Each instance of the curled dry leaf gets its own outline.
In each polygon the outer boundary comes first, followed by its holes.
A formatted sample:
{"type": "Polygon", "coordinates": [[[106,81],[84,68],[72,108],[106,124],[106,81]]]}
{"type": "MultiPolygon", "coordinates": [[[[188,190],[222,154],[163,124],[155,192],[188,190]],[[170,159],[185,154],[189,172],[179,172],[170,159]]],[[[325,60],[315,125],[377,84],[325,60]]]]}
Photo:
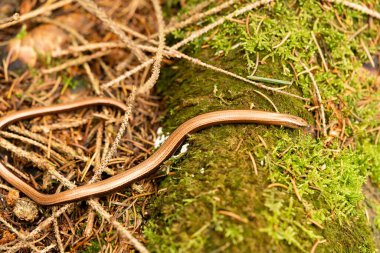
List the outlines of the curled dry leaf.
{"type": "MultiPolygon", "coordinates": [[[[59,51],[64,49],[69,42],[70,38],[69,34],[61,28],[52,24],[44,24],[26,32],[26,35],[17,37],[10,41],[7,50],[8,54],[10,54],[10,62],[16,61],[17,59],[32,67],[36,65],[39,56],[43,56],[54,51],[59,51]]],[[[72,13],[72,14],[60,16],[53,20],[69,28],[78,31],[83,34],[91,27],[91,23],[87,17],[78,13],[72,13]]]]}
{"type": "Polygon", "coordinates": [[[38,217],[38,208],[35,202],[27,198],[19,198],[16,203],[13,209],[14,214],[20,219],[23,220],[32,222],[33,221],[38,217]]]}

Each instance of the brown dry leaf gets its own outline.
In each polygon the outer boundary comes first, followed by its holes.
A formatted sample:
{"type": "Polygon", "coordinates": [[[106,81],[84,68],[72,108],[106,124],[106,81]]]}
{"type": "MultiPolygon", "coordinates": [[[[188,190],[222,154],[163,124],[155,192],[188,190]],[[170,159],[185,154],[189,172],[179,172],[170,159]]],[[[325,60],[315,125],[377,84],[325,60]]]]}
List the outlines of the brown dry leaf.
{"type": "Polygon", "coordinates": [[[7,194],[5,198],[8,205],[10,206],[14,206],[16,201],[17,201],[18,198],[19,200],[19,191],[13,189],[11,190],[10,190],[8,194],[7,194]]]}
{"type": "Polygon", "coordinates": [[[78,31],[81,35],[85,35],[88,34],[93,31],[91,30],[95,23],[93,22],[94,18],[85,14],[77,12],[68,14],[56,17],[54,20],[74,30],[78,31]]]}
{"type": "Polygon", "coordinates": [[[67,35],[60,29],[53,25],[43,25],[34,29],[30,32],[22,39],[15,39],[11,41],[8,47],[8,51],[11,56],[11,63],[17,59],[18,59],[30,66],[35,66],[37,62],[38,54],[42,54],[43,55],[54,50],[62,47],[67,41],[67,35]]]}
{"type": "MultiPolygon", "coordinates": [[[[39,55],[45,55],[50,52],[63,50],[69,42],[70,37],[69,34],[62,29],[52,24],[45,24],[37,27],[27,33],[23,38],[14,38],[9,44],[7,50],[10,55],[10,62],[13,62],[18,59],[32,67],[36,65],[39,55]]],[[[71,14],[58,17],[54,20],[74,30],[80,30],[81,33],[86,33],[92,25],[86,17],[86,16],[76,13],[71,14]]]]}
{"type": "Polygon", "coordinates": [[[6,230],[7,231],[4,231],[2,236],[0,240],[0,245],[2,245],[12,241],[16,239],[16,235],[6,230]]]}

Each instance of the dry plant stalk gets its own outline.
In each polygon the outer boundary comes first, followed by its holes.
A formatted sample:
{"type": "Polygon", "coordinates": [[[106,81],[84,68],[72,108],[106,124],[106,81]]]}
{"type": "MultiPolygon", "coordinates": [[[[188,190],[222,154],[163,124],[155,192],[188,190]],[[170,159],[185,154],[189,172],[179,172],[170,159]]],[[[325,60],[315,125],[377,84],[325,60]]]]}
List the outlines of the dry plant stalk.
{"type": "Polygon", "coordinates": [[[341,0],[327,0],[328,2],[336,4],[341,4],[345,6],[353,9],[363,13],[369,16],[373,17],[377,19],[380,19],[380,13],[367,7],[363,5],[357,4],[349,1],[341,0]]]}
{"type": "Polygon", "coordinates": [[[136,87],[132,87],[134,88],[129,96],[127,104],[128,108],[128,109],[125,113],[124,118],[118,132],[116,137],[110,149],[105,157],[101,163],[100,167],[99,168],[95,173],[93,178],[88,183],[92,183],[96,181],[96,179],[100,177],[100,175],[104,170],[107,166],[110,160],[115,153],[123,136],[128,124],[129,118],[132,112],[135,100],[136,94],[136,87]]]}
{"type": "Polygon", "coordinates": [[[77,59],[71,60],[66,62],[61,65],[48,69],[43,69],[41,72],[44,74],[51,74],[60,71],[64,70],[70,67],[83,64],[90,61],[94,59],[100,58],[104,56],[109,54],[111,52],[108,50],[104,51],[100,51],[88,56],[83,56],[77,59]]]}
{"type": "Polygon", "coordinates": [[[273,1],[271,0],[262,0],[249,4],[248,4],[244,7],[233,12],[224,17],[221,18],[214,22],[199,30],[194,32],[189,36],[185,39],[173,46],[173,49],[177,49],[185,45],[209,31],[214,28],[224,23],[225,21],[240,15],[246,12],[259,7],[266,4],[268,4],[273,1]]]}
{"type": "Polygon", "coordinates": [[[41,143],[50,144],[51,148],[52,148],[70,157],[68,158],[71,159],[78,159],[83,161],[87,161],[89,159],[81,155],[71,147],[64,144],[60,141],[54,138],[50,138],[52,139],[50,140],[41,135],[37,134],[25,129],[23,129],[14,125],[12,125],[7,128],[12,131],[19,134],[19,135],[23,135],[30,138],[31,139],[41,143]]]}
{"type": "Polygon", "coordinates": [[[66,129],[79,127],[84,125],[88,123],[89,121],[89,120],[85,118],[86,119],[78,119],[74,121],[70,122],[62,122],[54,124],[51,124],[48,126],[33,125],[31,129],[31,131],[36,133],[39,132],[50,132],[50,131],[66,129]]]}
{"type": "Polygon", "coordinates": [[[320,111],[320,115],[322,122],[322,132],[323,136],[327,136],[327,128],[326,123],[325,112],[323,103],[321,95],[317,84],[315,80],[314,76],[309,68],[302,62],[300,62],[303,67],[308,74],[312,82],[313,88],[316,95],[318,105],[317,103],[318,108],[319,106],[320,111]]]}
{"type": "Polygon", "coordinates": [[[136,46],[135,42],[134,42],[126,36],[124,32],[114,23],[112,19],[109,18],[107,14],[92,1],[90,0],[76,0],[81,6],[97,17],[116,34],[117,34],[122,41],[122,42],[126,44],[141,62],[142,62],[147,58],[145,54],[136,46]]]}
{"type": "Polygon", "coordinates": [[[62,0],[53,4],[44,6],[40,8],[17,17],[17,18],[5,23],[1,24],[0,25],[0,29],[3,29],[20,23],[25,21],[43,14],[60,8],[73,2],[73,0],[62,0]]]}
{"type": "Polygon", "coordinates": [[[28,143],[35,146],[40,148],[40,149],[45,151],[46,153],[50,152],[50,153],[61,165],[67,163],[68,161],[62,156],[58,153],[52,150],[49,150],[48,147],[38,142],[19,135],[7,132],[1,131],[0,130],[0,135],[1,135],[6,138],[10,138],[19,140],[25,143],[28,143]]]}
{"type": "MultiPolygon", "coordinates": [[[[191,24],[193,24],[206,17],[216,14],[238,2],[237,0],[229,0],[213,8],[202,13],[196,13],[192,16],[185,20],[175,24],[165,29],[165,34],[171,33],[172,32],[178,29],[181,29],[191,24]]],[[[155,34],[150,37],[154,38],[159,34],[155,34]]]]}
{"type": "Polygon", "coordinates": [[[164,30],[165,26],[164,22],[161,8],[159,3],[158,0],[152,0],[153,5],[155,10],[158,23],[159,39],[159,43],[158,48],[156,53],[156,57],[155,61],[153,65],[152,74],[150,78],[148,80],[143,86],[139,88],[138,93],[145,93],[151,89],[155,84],[158,79],[160,73],[161,63],[163,55],[163,50],[165,46],[165,37],[164,30]]]}

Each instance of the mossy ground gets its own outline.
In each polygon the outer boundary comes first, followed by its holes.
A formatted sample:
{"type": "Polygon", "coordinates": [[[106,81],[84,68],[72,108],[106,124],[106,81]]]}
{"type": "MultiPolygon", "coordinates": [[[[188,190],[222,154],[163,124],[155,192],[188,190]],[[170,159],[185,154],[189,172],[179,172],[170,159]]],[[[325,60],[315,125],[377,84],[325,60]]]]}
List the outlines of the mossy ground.
{"type": "MultiPolygon", "coordinates": [[[[145,230],[149,248],[156,252],[309,252],[317,240],[326,241],[318,246],[318,252],[375,252],[373,233],[365,215],[362,188],[368,175],[375,183],[379,182],[380,161],[376,135],[367,131],[378,126],[378,87],[369,76],[358,75],[358,70],[368,59],[361,44],[367,43],[369,50],[374,53],[377,47],[370,42],[379,28],[378,23],[356,35],[356,31],[368,23],[368,18],[362,14],[337,5],[330,9],[316,1],[281,1],[241,17],[244,21],[249,16],[248,28],[238,22],[228,22],[218,30],[199,39],[187,50],[192,50],[207,46],[215,50],[195,50],[194,56],[242,76],[248,76],[255,67],[256,55],[262,60],[255,75],[293,81],[293,85],[288,90],[306,97],[313,97],[311,81],[308,75],[297,75],[304,70],[300,61],[318,66],[321,62],[317,47],[311,36],[311,31],[315,34],[327,60],[329,69],[316,68],[313,73],[321,91],[331,135],[318,138],[302,130],[292,130],[279,127],[254,125],[229,125],[210,128],[189,137],[190,147],[185,156],[167,163],[169,174],[160,184],[160,193],[153,202],[151,209],[152,216],[145,230]],[[279,43],[290,32],[289,39],[279,47],[273,47],[279,43]],[[258,172],[256,176],[250,154],[254,157],[258,172]],[[337,129],[341,130],[339,139],[331,133],[337,129]],[[238,42],[240,46],[231,51],[238,42]]],[[[167,131],[171,131],[181,123],[198,114],[219,109],[250,108],[273,111],[269,102],[255,92],[253,86],[210,70],[201,69],[187,62],[178,61],[163,71],[158,90],[166,99],[168,111],[164,123],[167,131]]],[[[299,100],[278,94],[262,91],[275,103],[280,112],[293,114],[305,118],[311,125],[315,124],[313,114],[307,110],[311,106],[299,100]]],[[[182,37],[186,31],[175,32],[176,37],[182,37]]]]}
{"type": "MultiPolygon", "coordinates": [[[[365,172],[360,172],[360,161],[351,164],[351,157],[356,157],[352,150],[335,158],[334,149],[325,151],[320,143],[301,130],[291,130],[283,128],[254,125],[229,125],[207,129],[191,136],[189,140],[191,144],[188,152],[181,160],[169,165],[173,174],[162,181],[160,188],[164,190],[153,203],[154,216],[146,231],[148,242],[153,249],[161,252],[192,251],[202,251],[207,252],[224,247],[230,251],[241,252],[266,252],[270,251],[291,252],[308,251],[316,240],[334,234],[326,245],[326,250],[335,247],[343,253],[348,247],[357,253],[361,247],[363,252],[372,252],[371,234],[364,219],[363,210],[355,210],[362,197],[360,191],[365,172]],[[296,197],[290,178],[294,178],[305,202],[300,202],[296,197]],[[345,182],[346,178],[338,176],[348,171],[356,182],[345,182]],[[258,175],[255,175],[249,152],[254,156],[258,169],[258,175]],[[277,188],[267,188],[272,183],[284,184],[289,189],[277,188]],[[239,216],[241,220],[225,215],[219,211],[228,211],[239,216]],[[346,213],[356,217],[349,223],[343,222],[346,213]],[[326,227],[321,229],[312,224],[312,220],[326,227]],[[344,200],[351,197],[352,204],[348,207],[344,200]],[[336,171],[342,166],[348,166],[342,171],[336,171]]],[[[159,86],[165,88],[169,79],[171,87],[163,92],[169,99],[168,104],[167,129],[175,128],[179,123],[203,112],[229,108],[249,108],[251,103],[260,104],[262,109],[271,110],[270,104],[264,99],[253,92],[250,85],[216,74],[211,71],[195,68],[188,63],[180,62],[167,71],[159,86]],[[213,88],[217,85],[218,92],[213,88]],[[186,71],[191,67],[193,71],[186,71]]],[[[303,107],[299,100],[272,94],[271,98],[275,101],[283,101],[277,104],[280,111],[302,116],[312,123],[312,117],[303,107]]],[[[233,71],[238,72],[237,56],[231,54],[223,59],[234,67],[233,71]]]]}

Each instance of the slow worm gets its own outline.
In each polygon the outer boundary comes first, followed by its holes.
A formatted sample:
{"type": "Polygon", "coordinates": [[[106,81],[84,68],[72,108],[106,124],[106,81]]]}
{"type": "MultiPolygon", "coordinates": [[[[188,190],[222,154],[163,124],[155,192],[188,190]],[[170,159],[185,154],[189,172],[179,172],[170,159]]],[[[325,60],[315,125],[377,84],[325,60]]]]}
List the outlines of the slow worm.
{"type": "MultiPolygon", "coordinates": [[[[305,127],[308,126],[307,122],[301,118],[292,115],[252,110],[222,110],[203,114],[195,117],[187,121],[178,127],[168,138],[154,154],[144,161],[130,169],[104,180],[94,183],[81,186],[58,193],[54,194],[44,194],[39,192],[16,176],[10,171],[0,161],[0,176],[9,183],[39,204],[44,205],[52,205],[65,203],[101,195],[115,191],[130,184],[130,183],[148,175],[156,171],[160,164],[170,157],[188,134],[213,125],[237,123],[255,123],[269,125],[279,125],[291,128],[305,127]]],[[[8,125],[17,121],[36,117],[51,114],[66,112],[90,106],[113,106],[125,111],[128,106],[118,101],[107,98],[89,98],[77,102],[41,107],[18,111],[4,116],[0,120],[0,130],[8,125]]]]}

